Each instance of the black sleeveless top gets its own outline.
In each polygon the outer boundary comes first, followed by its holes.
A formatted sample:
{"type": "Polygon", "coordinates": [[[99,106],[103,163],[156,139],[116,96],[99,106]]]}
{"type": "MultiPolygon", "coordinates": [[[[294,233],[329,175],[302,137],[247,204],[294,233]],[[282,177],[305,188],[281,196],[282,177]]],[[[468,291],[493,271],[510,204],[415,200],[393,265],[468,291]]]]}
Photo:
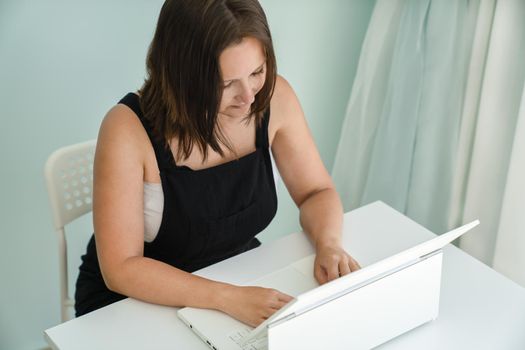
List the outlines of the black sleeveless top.
{"type": "MultiPolygon", "coordinates": [[[[269,110],[265,113],[261,126],[256,129],[256,150],[251,153],[236,160],[200,170],[194,170],[185,166],[177,166],[170,149],[162,142],[155,138],[148,121],[144,119],[139,102],[139,97],[133,93],[129,93],[119,102],[131,108],[141,121],[152,143],[159,168],[162,187],[164,195],[164,206],[161,224],[157,235],[153,241],[144,243],[144,256],[159,260],[188,272],[192,272],[261,245],[254,236],[263,230],[272,221],[277,209],[277,199],[269,150],[268,126],[269,120],[269,110]]],[[[75,303],[76,315],[79,316],[126,297],[111,291],[105,286],[98,263],[94,235],[89,242],[86,253],[82,258],[75,294],[75,303]]]]}

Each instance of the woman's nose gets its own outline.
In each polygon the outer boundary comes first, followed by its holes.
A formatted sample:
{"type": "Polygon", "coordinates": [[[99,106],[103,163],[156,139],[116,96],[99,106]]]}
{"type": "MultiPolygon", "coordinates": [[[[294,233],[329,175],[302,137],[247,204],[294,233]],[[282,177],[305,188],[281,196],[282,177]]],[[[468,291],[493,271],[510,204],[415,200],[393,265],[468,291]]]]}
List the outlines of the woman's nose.
{"type": "Polygon", "coordinates": [[[244,84],[243,84],[241,93],[239,94],[239,98],[242,103],[245,104],[250,104],[254,102],[255,96],[253,89],[248,85],[244,84]]]}

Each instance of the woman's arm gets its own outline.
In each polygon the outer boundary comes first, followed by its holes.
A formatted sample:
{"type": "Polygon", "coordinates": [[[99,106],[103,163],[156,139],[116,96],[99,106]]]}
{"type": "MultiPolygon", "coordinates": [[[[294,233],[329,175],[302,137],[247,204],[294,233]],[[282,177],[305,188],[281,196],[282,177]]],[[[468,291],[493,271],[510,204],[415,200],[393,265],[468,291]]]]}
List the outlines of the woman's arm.
{"type": "Polygon", "coordinates": [[[103,121],[99,134],[94,164],[93,216],[98,257],[104,280],[109,289],[127,296],[153,303],[174,306],[188,306],[221,310],[246,323],[256,326],[288,301],[289,297],[271,289],[252,287],[237,287],[199,277],[143,255],[144,240],[143,187],[146,160],[149,152],[153,152],[148,137],[139,120],[127,106],[117,105],[108,114],[103,121]]]}
{"type": "Polygon", "coordinates": [[[292,198],[300,210],[300,222],[303,229],[308,235],[315,246],[317,255],[314,270],[316,279],[322,284],[359,268],[357,262],[342,249],[341,240],[343,212],[341,202],[330,177],[323,164],[307,125],[301,106],[292,88],[283,78],[279,76],[271,106],[275,135],[272,141],[272,151],[281,176],[292,198]]]}
{"type": "Polygon", "coordinates": [[[106,116],[100,128],[94,164],[93,218],[98,256],[103,277],[109,289],[125,295],[155,303],[171,305],[190,305],[200,307],[216,308],[215,293],[210,293],[219,286],[214,282],[203,279],[173,268],[166,264],[143,256],[144,237],[143,190],[143,183],[146,154],[149,144],[149,140],[139,120],[126,106],[117,105],[106,116]]]}

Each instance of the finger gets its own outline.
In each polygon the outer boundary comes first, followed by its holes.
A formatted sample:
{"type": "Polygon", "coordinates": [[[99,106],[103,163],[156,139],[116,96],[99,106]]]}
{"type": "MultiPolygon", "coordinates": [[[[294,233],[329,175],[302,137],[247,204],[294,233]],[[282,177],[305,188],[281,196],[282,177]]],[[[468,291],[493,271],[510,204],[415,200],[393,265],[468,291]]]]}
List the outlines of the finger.
{"type": "Polygon", "coordinates": [[[327,276],[323,268],[318,264],[316,264],[314,268],[314,276],[319,283],[321,285],[326,283],[327,281],[327,276]]]}
{"type": "Polygon", "coordinates": [[[289,303],[278,301],[280,302],[277,302],[271,305],[270,308],[276,311],[281,309],[283,307],[289,303]]]}
{"type": "Polygon", "coordinates": [[[250,325],[253,326],[251,327],[255,328],[265,321],[268,318],[266,317],[262,317],[258,319],[250,325]]]}
{"type": "Polygon", "coordinates": [[[293,297],[282,292],[281,292],[278,290],[270,288],[268,290],[270,294],[268,296],[268,301],[281,301],[288,302],[293,299],[293,297]]]}
{"type": "Polygon", "coordinates": [[[341,260],[339,263],[339,276],[341,276],[348,275],[351,271],[350,265],[349,264],[349,260],[341,259],[341,260]]]}
{"type": "Polygon", "coordinates": [[[278,310],[287,304],[294,299],[293,297],[283,293],[279,292],[278,291],[277,298],[273,300],[269,303],[270,308],[278,310]]]}
{"type": "Polygon", "coordinates": [[[338,263],[333,263],[327,267],[326,266],[327,276],[328,281],[331,281],[337,279],[339,276],[339,267],[338,263]]]}
{"type": "Polygon", "coordinates": [[[272,308],[269,308],[265,309],[263,314],[263,318],[266,319],[270,317],[277,311],[278,311],[278,309],[272,308]]]}
{"type": "Polygon", "coordinates": [[[351,257],[349,257],[349,261],[348,264],[350,268],[351,271],[355,271],[361,269],[361,267],[357,261],[351,257]]]}
{"type": "Polygon", "coordinates": [[[291,296],[284,293],[279,292],[278,299],[278,300],[282,302],[287,303],[293,300],[295,298],[291,296]]]}
{"type": "MultiPolygon", "coordinates": [[[[287,304],[290,301],[286,301],[283,299],[278,299],[280,298],[269,301],[268,305],[271,307],[275,308],[279,308],[287,304]]],[[[292,300],[293,300],[293,298],[289,299],[292,300]]]]}

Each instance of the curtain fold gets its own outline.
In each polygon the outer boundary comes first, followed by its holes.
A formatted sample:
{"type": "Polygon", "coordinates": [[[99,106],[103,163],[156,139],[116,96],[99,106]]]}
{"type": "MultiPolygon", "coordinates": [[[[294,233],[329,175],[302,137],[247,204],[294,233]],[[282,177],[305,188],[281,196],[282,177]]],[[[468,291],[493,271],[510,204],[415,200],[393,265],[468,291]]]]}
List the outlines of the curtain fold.
{"type": "Polygon", "coordinates": [[[525,206],[525,93],[525,86],[524,86],[521,101],[521,105],[512,150],[509,169],[503,201],[496,245],[493,267],[522,285],[525,286],[525,220],[523,213],[525,206]]]}
{"type": "Polygon", "coordinates": [[[478,9],[479,1],[453,1],[409,0],[393,2],[379,0],[376,5],[362,51],[357,73],[352,92],[333,169],[333,178],[347,210],[380,199],[438,233],[446,230],[451,193],[451,189],[463,102],[464,90],[478,9]]]}
{"type": "Polygon", "coordinates": [[[460,226],[463,222],[463,212],[465,199],[466,183],[469,174],[478,109],[480,101],[481,88],[483,79],[490,36],[494,14],[495,4],[495,0],[482,0],[480,4],[476,27],[473,39],[473,46],[470,59],[469,70],[465,88],[465,92],[458,145],[456,157],[455,172],[452,184],[450,203],[448,228],[460,226]]]}
{"type": "Polygon", "coordinates": [[[361,199],[368,173],[370,159],[376,136],[376,130],[383,108],[387,87],[386,82],[390,73],[391,62],[404,0],[394,0],[390,1],[378,0],[373,11],[367,33],[364,40],[356,74],[354,81],[350,98],[332,171],[334,181],[342,198],[345,211],[353,209],[361,205],[361,199]]]}
{"type": "Polygon", "coordinates": [[[484,76],[469,173],[466,182],[466,192],[464,206],[463,220],[467,221],[474,218],[479,218],[481,222],[475,233],[462,237],[460,246],[470,254],[489,265],[493,264],[494,250],[499,224],[504,192],[507,180],[510,158],[520,104],[525,73],[525,2],[521,0],[497,1],[493,22],[484,76]]]}

